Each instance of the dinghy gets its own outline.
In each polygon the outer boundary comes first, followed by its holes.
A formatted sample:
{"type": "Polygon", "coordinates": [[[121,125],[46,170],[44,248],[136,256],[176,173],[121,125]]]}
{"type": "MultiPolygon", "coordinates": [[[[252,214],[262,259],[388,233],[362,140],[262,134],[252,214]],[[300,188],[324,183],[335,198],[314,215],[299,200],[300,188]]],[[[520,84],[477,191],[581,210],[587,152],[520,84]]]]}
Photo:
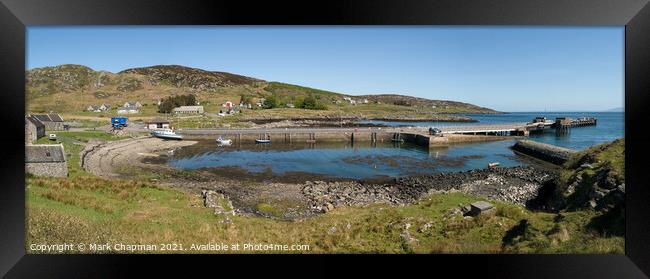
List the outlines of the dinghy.
{"type": "Polygon", "coordinates": [[[225,139],[221,136],[217,138],[216,141],[218,143],[221,145],[228,145],[232,144],[232,140],[230,139],[225,139]]]}
{"type": "Polygon", "coordinates": [[[255,143],[262,144],[271,143],[271,140],[269,139],[257,139],[256,138],[255,143]]]}

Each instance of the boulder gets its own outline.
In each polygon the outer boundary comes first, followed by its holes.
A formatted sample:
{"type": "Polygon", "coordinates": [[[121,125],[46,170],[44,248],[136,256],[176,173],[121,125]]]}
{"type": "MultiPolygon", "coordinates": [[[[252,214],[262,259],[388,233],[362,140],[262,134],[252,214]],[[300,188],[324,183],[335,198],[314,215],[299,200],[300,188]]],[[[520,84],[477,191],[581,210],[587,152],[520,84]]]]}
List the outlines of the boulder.
{"type": "Polygon", "coordinates": [[[469,211],[469,215],[476,216],[487,213],[493,212],[495,208],[495,206],[490,203],[483,201],[480,201],[470,204],[471,210],[469,211]]]}

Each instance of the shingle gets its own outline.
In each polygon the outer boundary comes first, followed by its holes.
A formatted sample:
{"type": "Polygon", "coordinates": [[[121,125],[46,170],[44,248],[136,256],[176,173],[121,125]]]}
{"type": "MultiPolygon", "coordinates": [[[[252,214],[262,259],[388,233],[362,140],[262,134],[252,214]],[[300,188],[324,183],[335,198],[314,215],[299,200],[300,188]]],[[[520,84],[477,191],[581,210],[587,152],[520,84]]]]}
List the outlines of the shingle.
{"type": "Polygon", "coordinates": [[[25,162],[28,163],[58,162],[65,162],[65,155],[64,150],[62,145],[51,145],[44,144],[40,145],[25,145],[25,162]]]}
{"type": "Polygon", "coordinates": [[[63,119],[59,116],[61,115],[57,114],[53,113],[54,114],[49,114],[50,119],[52,119],[52,121],[57,122],[63,122],[63,119]]]}

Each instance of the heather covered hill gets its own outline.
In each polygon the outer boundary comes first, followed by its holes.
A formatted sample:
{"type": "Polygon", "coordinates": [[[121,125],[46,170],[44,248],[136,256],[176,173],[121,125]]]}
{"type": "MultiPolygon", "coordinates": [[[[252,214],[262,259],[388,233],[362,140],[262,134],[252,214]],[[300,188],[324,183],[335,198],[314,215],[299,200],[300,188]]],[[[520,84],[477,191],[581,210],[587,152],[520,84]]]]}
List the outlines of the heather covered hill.
{"type": "MultiPolygon", "coordinates": [[[[161,65],[128,69],[115,73],[95,70],[82,65],[65,64],[59,66],[36,68],[26,71],[26,91],[29,112],[53,111],[73,114],[82,113],[89,105],[110,104],[116,107],[128,101],[136,101],[154,107],[160,99],[183,94],[194,94],[199,102],[210,112],[226,101],[240,102],[243,98],[251,102],[272,98],[277,102],[278,108],[296,107],[307,98],[315,99],[323,115],[341,111],[347,115],[352,116],[391,117],[395,115],[403,115],[411,117],[425,117],[433,113],[496,113],[493,110],[466,103],[441,100],[432,100],[401,95],[374,95],[356,96],[284,83],[270,81],[224,72],[212,71],[175,65],[161,65]]],[[[295,109],[282,114],[292,117],[307,113],[303,110],[295,109]]],[[[155,109],[149,109],[145,113],[154,113],[155,109]]],[[[256,112],[255,115],[263,115],[267,112],[256,112]]]]}

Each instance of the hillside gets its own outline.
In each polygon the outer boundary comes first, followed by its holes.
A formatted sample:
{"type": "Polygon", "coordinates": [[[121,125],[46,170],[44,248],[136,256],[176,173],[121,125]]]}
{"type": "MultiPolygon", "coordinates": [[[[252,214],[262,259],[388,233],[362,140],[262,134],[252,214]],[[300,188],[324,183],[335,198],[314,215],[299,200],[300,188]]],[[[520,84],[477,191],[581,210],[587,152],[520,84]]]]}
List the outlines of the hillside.
{"type": "MultiPolygon", "coordinates": [[[[71,114],[83,113],[89,105],[111,104],[114,108],[128,101],[137,101],[151,108],[143,110],[145,114],[155,114],[154,107],[159,100],[168,96],[192,93],[196,95],[199,102],[206,107],[206,112],[215,112],[220,104],[228,100],[238,103],[242,97],[255,101],[274,96],[282,107],[297,103],[309,96],[313,97],[324,107],[323,114],[330,114],[337,110],[352,116],[367,115],[381,117],[384,113],[405,114],[411,117],[424,117],[428,114],[461,113],[496,113],[493,110],[466,103],[428,99],[399,95],[376,95],[354,96],[278,82],[272,82],[230,73],[211,71],[175,65],[162,65],[128,69],[115,73],[94,70],[86,66],[66,64],[52,67],[35,68],[26,72],[26,86],[27,110],[31,112],[41,112],[52,111],[71,114]],[[352,104],[346,97],[356,101],[356,105],[352,104]]],[[[288,113],[299,115],[304,113],[297,109],[288,113]]]]}
{"type": "Polygon", "coordinates": [[[550,202],[551,206],[556,209],[571,211],[588,209],[596,211],[600,214],[591,220],[590,226],[603,234],[624,235],[625,197],[625,139],[619,139],[611,142],[595,146],[574,155],[565,164],[550,202]]]}

